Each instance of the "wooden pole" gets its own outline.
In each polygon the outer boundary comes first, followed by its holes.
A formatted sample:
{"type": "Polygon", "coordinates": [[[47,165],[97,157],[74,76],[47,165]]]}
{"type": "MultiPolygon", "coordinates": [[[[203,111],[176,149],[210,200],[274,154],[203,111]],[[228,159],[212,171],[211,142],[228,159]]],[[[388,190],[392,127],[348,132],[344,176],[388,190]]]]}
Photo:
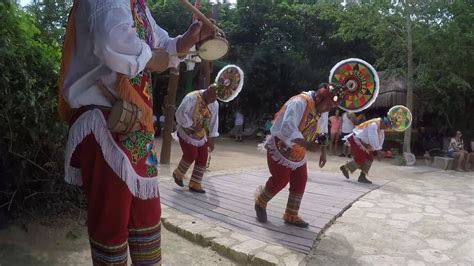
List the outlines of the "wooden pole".
{"type": "Polygon", "coordinates": [[[162,145],[160,157],[160,164],[170,164],[171,145],[172,139],[171,135],[173,131],[174,118],[176,106],[175,106],[177,90],[179,79],[179,70],[175,68],[170,68],[169,75],[169,82],[167,92],[167,101],[165,101],[165,126],[163,132],[162,141],[162,145]]]}
{"type": "Polygon", "coordinates": [[[210,84],[210,78],[212,65],[212,61],[202,60],[200,66],[200,82],[199,80],[200,88],[198,89],[206,89],[210,84]]]}

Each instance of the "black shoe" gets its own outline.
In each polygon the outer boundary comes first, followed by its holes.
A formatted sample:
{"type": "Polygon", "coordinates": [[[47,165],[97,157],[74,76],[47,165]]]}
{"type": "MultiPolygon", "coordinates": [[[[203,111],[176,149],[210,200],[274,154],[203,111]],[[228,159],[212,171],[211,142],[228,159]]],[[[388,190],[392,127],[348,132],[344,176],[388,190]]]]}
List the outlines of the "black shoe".
{"type": "Polygon", "coordinates": [[[285,219],[285,224],[296,226],[302,228],[307,228],[309,227],[309,223],[308,223],[301,219],[297,220],[299,221],[294,222],[286,221],[285,219]]]}
{"type": "Polygon", "coordinates": [[[206,191],[201,188],[196,189],[196,188],[189,187],[189,189],[191,192],[200,193],[202,194],[205,193],[205,192],[206,191]]]}
{"type": "Polygon", "coordinates": [[[358,183],[359,182],[367,184],[372,184],[372,182],[365,177],[367,176],[363,173],[361,173],[358,179],[358,183]]]}
{"type": "Polygon", "coordinates": [[[262,223],[266,223],[267,221],[267,216],[266,209],[261,207],[257,204],[255,204],[255,208],[257,219],[258,221],[262,223]]]}
{"type": "Polygon", "coordinates": [[[175,174],[174,171],[172,175],[176,184],[181,187],[185,187],[184,186],[183,180],[179,179],[175,174]]]}
{"type": "Polygon", "coordinates": [[[340,167],[341,172],[342,172],[346,179],[349,179],[350,177],[349,173],[344,165],[340,167]]]}

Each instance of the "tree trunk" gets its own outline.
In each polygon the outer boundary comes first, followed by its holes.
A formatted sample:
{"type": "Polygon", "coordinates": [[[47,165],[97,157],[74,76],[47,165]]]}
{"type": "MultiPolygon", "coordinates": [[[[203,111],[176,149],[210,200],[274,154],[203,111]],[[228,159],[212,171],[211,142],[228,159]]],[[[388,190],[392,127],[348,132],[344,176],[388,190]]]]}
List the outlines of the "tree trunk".
{"type": "Polygon", "coordinates": [[[160,164],[170,164],[171,143],[172,139],[171,135],[173,131],[174,118],[176,106],[175,106],[177,90],[179,79],[179,70],[175,68],[170,68],[169,75],[169,81],[166,100],[165,103],[165,126],[163,132],[162,141],[162,145],[160,157],[160,164]]]}
{"type": "MultiPolygon", "coordinates": [[[[414,85],[413,76],[414,72],[413,65],[413,51],[412,28],[412,24],[410,16],[411,14],[410,3],[406,2],[406,19],[407,41],[407,81],[406,79],[407,85],[407,101],[406,106],[413,114],[413,93],[414,85]]],[[[411,153],[411,128],[405,131],[404,136],[403,152],[411,153]]]]}

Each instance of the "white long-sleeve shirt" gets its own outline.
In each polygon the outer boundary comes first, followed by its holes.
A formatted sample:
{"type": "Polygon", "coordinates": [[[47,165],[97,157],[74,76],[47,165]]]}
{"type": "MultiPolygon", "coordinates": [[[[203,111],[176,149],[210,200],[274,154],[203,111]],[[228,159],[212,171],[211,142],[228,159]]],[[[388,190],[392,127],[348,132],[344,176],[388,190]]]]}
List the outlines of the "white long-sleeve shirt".
{"type": "MultiPolygon", "coordinates": [[[[292,141],[296,139],[304,139],[304,137],[300,131],[299,126],[307,105],[306,100],[302,99],[298,97],[294,97],[287,101],[284,113],[278,116],[270,130],[271,134],[272,135],[277,137],[284,142],[287,146],[292,147],[292,141]]],[[[311,96],[312,98],[315,93],[313,90],[308,92],[303,92],[311,96]]]]}
{"type": "Polygon", "coordinates": [[[370,145],[373,151],[381,150],[384,140],[384,131],[382,130],[379,131],[378,124],[374,121],[365,127],[361,129],[356,127],[353,130],[353,132],[354,136],[364,143],[366,145],[370,145]]]}
{"type": "Polygon", "coordinates": [[[352,132],[355,126],[354,126],[353,122],[349,119],[348,114],[348,112],[345,112],[342,116],[341,132],[347,134],[352,132]]]}
{"type": "Polygon", "coordinates": [[[324,133],[328,134],[328,128],[329,112],[323,112],[318,120],[318,123],[319,133],[324,133]]]}
{"type": "MultiPolygon", "coordinates": [[[[214,102],[208,105],[208,108],[211,114],[211,117],[209,125],[209,136],[205,137],[201,140],[195,140],[190,137],[184,132],[183,128],[190,128],[193,124],[193,118],[195,107],[197,100],[197,96],[192,92],[186,95],[183,99],[181,103],[176,111],[175,115],[178,126],[178,132],[180,136],[184,139],[190,144],[197,146],[201,146],[207,141],[207,137],[213,138],[219,136],[218,129],[218,115],[219,105],[217,101],[214,102]]],[[[200,90],[201,95],[205,90],[200,90]]]]}
{"type": "MultiPolygon", "coordinates": [[[[143,70],[152,56],[151,49],[157,48],[166,50],[171,55],[175,55],[177,38],[170,38],[167,32],[158,26],[146,7],[146,13],[153,30],[153,43],[149,46],[145,41],[140,39],[132,27],[134,25],[129,0],[84,0],[79,2],[75,17],[75,45],[70,65],[65,77],[64,88],[64,98],[73,109],[86,105],[96,105],[107,106],[111,105],[107,99],[101,92],[96,83],[99,79],[106,85],[113,95],[117,96],[116,86],[117,72],[133,77],[143,70]]],[[[176,67],[181,60],[176,56],[170,56],[169,67],[176,67]]]]}

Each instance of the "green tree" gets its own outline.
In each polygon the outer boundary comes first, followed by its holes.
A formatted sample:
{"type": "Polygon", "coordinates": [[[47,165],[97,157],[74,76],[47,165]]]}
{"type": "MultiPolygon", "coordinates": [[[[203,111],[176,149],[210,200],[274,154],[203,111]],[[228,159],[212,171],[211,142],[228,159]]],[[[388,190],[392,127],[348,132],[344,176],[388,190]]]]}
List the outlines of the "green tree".
{"type": "MultiPolygon", "coordinates": [[[[451,127],[456,126],[467,129],[468,125],[467,121],[472,120],[472,112],[467,112],[466,103],[472,102],[472,87],[472,74],[468,73],[465,62],[456,56],[454,51],[448,48],[454,44],[448,42],[444,37],[453,36],[457,33],[461,40],[458,49],[472,43],[472,29],[465,26],[468,20],[472,18],[472,6],[462,1],[429,3],[421,1],[373,2],[369,1],[360,3],[350,4],[345,7],[339,6],[331,6],[324,11],[324,17],[330,20],[336,20],[338,25],[334,37],[348,41],[358,39],[368,40],[375,49],[377,57],[375,64],[377,69],[400,74],[407,80],[407,107],[413,110],[413,92],[416,88],[423,99],[431,99],[427,101],[421,101],[424,109],[437,115],[439,125],[445,123],[451,127]],[[441,42],[439,47],[434,40],[441,42]],[[439,97],[443,97],[443,101],[438,101],[439,97]],[[438,49],[443,46],[447,49],[438,49]],[[461,60],[452,61],[456,58],[461,60]],[[465,28],[465,32],[460,31],[465,28]]],[[[411,131],[405,131],[404,151],[410,153],[411,131]]],[[[472,63],[472,52],[463,48],[461,53],[471,56],[463,59],[472,63]]]]}
{"type": "Polygon", "coordinates": [[[39,29],[41,33],[38,37],[47,43],[51,44],[56,43],[60,45],[62,42],[68,15],[70,9],[72,5],[72,0],[33,0],[30,5],[26,7],[27,12],[32,16],[38,29],[39,29]]]}
{"type": "Polygon", "coordinates": [[[35,208],[43,203],[45,199],[55,199],[48,206],[52,209],[62,202],[70,200],[63,179],[63,147],[66,128],[57,118],[56,112],[57,82],[60,55],[60,51],[56,45],[50,45],[42,41],[40,37],[40,32],[34,23],[33,19],[11,2],[0,2],[0,54],[0,79],[1,87],[0,110],[0,141],[2,148],[2,157],[5,168],[1,173],[0,187],[3,192],[0,196],[0,206],[9,209],[15,207],[27,207],[35,208]]]}

